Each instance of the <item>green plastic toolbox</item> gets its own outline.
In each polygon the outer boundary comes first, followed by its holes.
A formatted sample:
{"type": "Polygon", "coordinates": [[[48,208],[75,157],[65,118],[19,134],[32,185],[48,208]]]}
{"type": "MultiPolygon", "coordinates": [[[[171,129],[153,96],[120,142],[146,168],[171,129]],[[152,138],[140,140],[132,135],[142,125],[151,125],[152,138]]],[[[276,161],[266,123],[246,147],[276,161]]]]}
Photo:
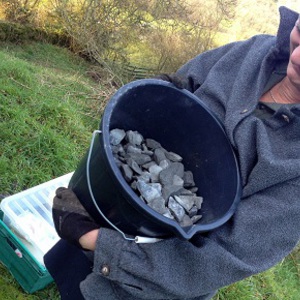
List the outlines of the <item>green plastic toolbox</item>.
{"type": "Polygon", "coordinates": [[[73,173],[70,173],[3,199],[0,204],[0,262],[5,265],[12,275],[26,292],[31,293],[44,288],[53,281],[51,276],[44,265],[43,258],[44,254],[59,240],[54,228],[51,211],[54,192],[60,186],[67,186],[73,173]]]}

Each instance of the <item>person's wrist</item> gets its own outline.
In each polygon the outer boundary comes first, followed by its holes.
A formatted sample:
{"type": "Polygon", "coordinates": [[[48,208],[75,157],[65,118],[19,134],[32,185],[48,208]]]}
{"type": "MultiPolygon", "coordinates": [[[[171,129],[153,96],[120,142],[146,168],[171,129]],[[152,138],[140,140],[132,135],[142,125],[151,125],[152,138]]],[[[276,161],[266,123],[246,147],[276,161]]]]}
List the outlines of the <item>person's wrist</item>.
{"type": "Polygon", "coordinates": [[[99,229],[95,229],[91,231],[90,231],[83,235],[79,238],[79,242],[82,248],[88,250],[94,251],[96,247],[96,243],[99,231],[99,229]]]}

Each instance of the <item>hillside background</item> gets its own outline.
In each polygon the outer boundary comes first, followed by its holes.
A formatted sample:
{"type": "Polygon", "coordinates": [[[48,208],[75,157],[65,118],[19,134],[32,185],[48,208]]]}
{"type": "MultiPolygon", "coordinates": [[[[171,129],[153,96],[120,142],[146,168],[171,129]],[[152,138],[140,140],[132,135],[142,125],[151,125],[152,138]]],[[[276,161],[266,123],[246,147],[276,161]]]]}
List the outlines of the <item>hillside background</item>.
{"type": "MultiPolygon", "coordinates": [[[[2,142],[0,153],[0,200],[7,196],[73,171],[88,148],[92,131],[98,127],[102,112],[110,96],[123,84],[134,79],[147,77],[158,73],[174,71],[187,60],[202,52],[233,41],[245,39],[259,33],[276,34],[279,19],[278,8],[282,4],[299,11],[299,0],[282,1],[206,0],[167,1],[163,0],[105,0],[14,0],[6,1],[0,0],[0,138],[2,142]]],[[[213,300],[298,300],[300,293],[300,249],[295,249],[292,254],[270,270],[222,289],[213,300]]],[[[30,299],[60,299],[55,285],[51,284],[43,290],[30,295],[25,293],[4,266],[0,263],[0,299],[30,299]]]]}
{"type": "Polygon", "coordinates": [[[9,27],[3,26],[1,36],[3,40],[12,40],[17,43],[22,39],[21,32],[33,39],[43,39],[45,32],[51,37],[51,41],[67,46],[73,52],[99,64],[103,68],[114,73],[115,78],[118,83],[123,80],[124,69],[145,68],[149,71],[147,75],[152,72],[172,72],[184,63],[199,53],[226,43],[247,38],[259,33],[276,34],[279,18],[278,8],[284,4],[295,11],[299,5],[299,0],[270,0],[266,1],[252,0],[168,0],[65,0],[0,0],[0,18],[5,22],[26,26],[27,32],[19,26],[16,32],[9,27]]]}

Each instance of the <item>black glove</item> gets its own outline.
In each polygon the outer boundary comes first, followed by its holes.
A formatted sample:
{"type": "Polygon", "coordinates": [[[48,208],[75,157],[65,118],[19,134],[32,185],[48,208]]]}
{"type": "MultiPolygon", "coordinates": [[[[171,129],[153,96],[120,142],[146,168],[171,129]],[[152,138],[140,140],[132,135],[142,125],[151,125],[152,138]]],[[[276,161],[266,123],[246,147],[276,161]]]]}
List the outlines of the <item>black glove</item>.
{"type": "Polygon", "coordinates": [[[177,76],[179,75],[173,74],[161,74],[154,77],[154,78],[163,80],[174,84],[177,88],[182,89],[187,88],[187,82],[184,78],[177,76]]]}
{"type": "Polygon", "coordinates": [[[84,208],[77,197],[73,191],[65,187],[61,187],[56,190],[56,195],[53,200],[53,205],[52,212],[55,228],[59,236],[63,239],[80,248],[82,248],[79,242],[80,237],[88,232],[100,227],[91,217],[84,208]]]}

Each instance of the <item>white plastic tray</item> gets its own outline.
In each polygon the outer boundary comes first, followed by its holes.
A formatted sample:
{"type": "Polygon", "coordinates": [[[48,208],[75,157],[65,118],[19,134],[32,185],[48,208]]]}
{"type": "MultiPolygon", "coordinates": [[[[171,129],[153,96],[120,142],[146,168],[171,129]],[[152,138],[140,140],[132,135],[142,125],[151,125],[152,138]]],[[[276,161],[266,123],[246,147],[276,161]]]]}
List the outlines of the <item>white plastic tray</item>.
{"type": "Polygon", "coordinates": [[[43,264],[43,255],[60,239],[55,230],[52,218],[52,203],[55,191],[59,187],[63,186],[67,187],[73,173],[73,172],[41,184],[16,194],[3,199],[0,204],[1,209],[4,213],[4,217],[3,220],[6,225],[13,230],[16,235],[27,245],[31,253],[43,264]]]}

